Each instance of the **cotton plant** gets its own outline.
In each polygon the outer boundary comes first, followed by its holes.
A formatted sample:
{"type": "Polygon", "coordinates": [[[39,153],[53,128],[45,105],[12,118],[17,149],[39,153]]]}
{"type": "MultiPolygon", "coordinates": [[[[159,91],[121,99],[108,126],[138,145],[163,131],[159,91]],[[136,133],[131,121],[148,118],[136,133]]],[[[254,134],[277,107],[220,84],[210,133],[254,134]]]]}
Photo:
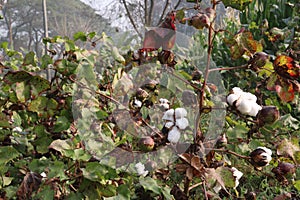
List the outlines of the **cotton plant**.
{"type": "Polygon", "coordinates": [[[244,92],[243,90],[238,87],[234,87],[232,90],[232,93],[227,96],[227,101],[230,106],[234,106],[240,113],[251,116],[256,117],[259,112],[262,108],[261,106],[256,103],[257,99],[257,97],[253,94],[248,92],[244,92]]]}
{"type": "Polygon", "coordinates": [[[186,119],[187,113],[186,109],[182,108],[178,108],[174,109],[170,109],[165,112],[162,118],[165,122],[164,126],[169,129],[167,140],[172,143],[176,143],[179,141],[181,134],[180,130],[183,130],[187,128],[189,124],[187,117],[186,119]]]}

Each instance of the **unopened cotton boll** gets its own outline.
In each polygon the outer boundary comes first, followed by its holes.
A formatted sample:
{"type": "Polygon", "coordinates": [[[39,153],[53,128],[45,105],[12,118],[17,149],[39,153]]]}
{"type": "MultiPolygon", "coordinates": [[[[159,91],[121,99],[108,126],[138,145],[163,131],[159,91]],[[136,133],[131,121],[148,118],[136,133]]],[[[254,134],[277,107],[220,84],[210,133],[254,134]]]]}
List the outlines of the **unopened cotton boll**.
{"type": "Polygon", "coordinates": [[[179,141],[181,134],[177,127],[175,126],[169,131],[168,136],[168,138],[167,138],[169,142],[173,143],[177,143],[179,141]]]}

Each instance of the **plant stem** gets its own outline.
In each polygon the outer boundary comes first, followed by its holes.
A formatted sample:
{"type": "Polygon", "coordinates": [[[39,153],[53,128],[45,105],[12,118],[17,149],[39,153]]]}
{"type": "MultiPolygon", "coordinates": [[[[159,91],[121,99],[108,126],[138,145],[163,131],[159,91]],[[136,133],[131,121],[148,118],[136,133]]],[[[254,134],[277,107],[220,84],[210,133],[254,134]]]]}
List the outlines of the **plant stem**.
{"type": "Polygon", "coordinates": [[[230,70],[241,69],[248,68],[248,64],[243,65],[234,67],[229,67],[219,68],[209,69],[209,72],[216,71],[222,71],[227,70],[225,71],[230,70]]]}
{"type": "Polygon", "coordinates": [[[244,156],[237,153],[233,151],[225,149],[212,149],[212,151],[218,152],[222,152],[234,155],[234,156],[247,160],[252,159],[248,156],[244,156]]]}

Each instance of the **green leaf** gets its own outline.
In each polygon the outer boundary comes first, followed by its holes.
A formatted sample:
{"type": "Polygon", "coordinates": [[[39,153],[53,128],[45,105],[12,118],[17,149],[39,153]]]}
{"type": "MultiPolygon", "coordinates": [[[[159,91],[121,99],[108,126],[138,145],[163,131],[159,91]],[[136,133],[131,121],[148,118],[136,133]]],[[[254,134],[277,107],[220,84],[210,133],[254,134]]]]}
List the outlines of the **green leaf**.
{"type": "Polygon", "coordinates": [[[79,40],[83,41],[87,41],[87,35],[83,32],[78,32],[76,33],[75,33],[73,37],[74,41],[79,40]]]}
{"type": "Polygon", "coordinates": [[[57,108],[58,104],[54,99],[50,99],[44,96],[39,96],[38,98],[30,102],[28,106],[28,110],[33,112],[37,112],[39,115],[44,117],[53,116],[57,108]]]}
{"type": "Polygon", "coordinates": [[[53,129],[54,132],[59,132],[64,131],[68,129],[69,129],[71,123],[69,121],[65,116],[58,116],[54,126],[53,129]]]}
{"type": "Polygon", "coordinates": [[[139,183],[143,186],[143,188],[146,190],[154,192],[156,194],[161,194],[162,190],[161,192],[161,186],[159,186],[155,180],[153,178],[149,177],[142,177],[139,179],[139,183]]]}
{"type": "Polygon", "coordinates": [[[61,154],[65,156],[66,155],[66,151],[69,150],[73,150],[74,148],[74,144],[69,140],[61,140],[59,139],[54,141],[50,144],[49,148],[53,149],[61,153],[61,154]]]}
{"type": "Polygon", "coordinates": [[[237,125],[233,128],[229,128],[227,132],[228,139],[234,139],[243,138],[247,138],[247,134],[249,130],[250,129],[245,126],[239,124],[237,125]]]}
{"type": "Polygon", "coordinates": [[[294,187],[300,192],[300,180],[296,180],[294,183],[294,187]]]}
{"type": "Polygon", "coordinates": [[[32,52],[27,53],[25,56],[24,61],[23,59],[23,64],[24,66],[29,65],[35,66],[37,65],[36,62],[37,64],[37,59],[34,52],[30,51],[32,52]]]}
{"type": "Polygon", "coordinates": [[[0,127],[9,128],[11,127],[11,123],[10,125],[9,120],[8,118],[4,113],[0,112],[0,127]]]}
{"type": "Polygon", "coordinates": [[[2,146],[4,147],[0,147],[0,165],[2,165],[7,163],[12,160],[16,158],[20,155],[18,151],[14,148],[10,146],[2,146]]]}
{"type": "Polygon", "coordinates": [[[52,58],[48,55],[47,54],[42,56],[41,60],[42,64],[41,62],[41,68],[44,69],[45,69],[49,66],[47,65],[53,64],[53,62],[52,58]]]}
{"type": "Polygon", "coordinates": [[[30,97],[30,85],[29,85],[24,82],[19,82],[21,83],[16,83],[16,95],[19,101],[23,103],[25,103],[30,97]]]}

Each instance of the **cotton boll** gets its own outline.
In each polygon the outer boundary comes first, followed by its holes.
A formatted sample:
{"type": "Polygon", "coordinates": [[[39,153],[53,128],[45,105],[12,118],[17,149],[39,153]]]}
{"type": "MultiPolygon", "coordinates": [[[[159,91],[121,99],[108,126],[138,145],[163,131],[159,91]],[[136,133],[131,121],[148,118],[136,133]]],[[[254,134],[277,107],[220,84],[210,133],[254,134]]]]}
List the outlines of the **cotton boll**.
{"type": "Polygon", "coordinates": [[[257,101],[257,97],[253,94],[248,92],[243,92],[241,96],[241,98],[256,102],[257,101]]]}
{"type": "Polygon", "coordinates": [[[170,109],[168,110],[164,113],[164,114],[162,118],[163,120],[174,121],[174,109],[170,109]]]}
{"type": "Polygon", "coordinates": [[[227,101],[230,106],[232,106],[235,101],[238,100],[239,97],[235,94],[231,94],[227,96],[227,101]]]}
{"type": "Polygon", "coordinates": [[[238,87],[234,87],[232,90],[234,94],[238,95],[238,96],[242,94],[243,92],[243,90],[238,87]]]}
{"type": "Polygon", "coordinates": [[[179,118],[181,119],[176,119],[176,125],[179,129],[184,130],[189,124],[188,120],[185,118],[179,118]]]}
{"type": "Polygon", "coordinates": [[[237,108],[239,112],[246,115],[249,114],[250,110],[251,112],[252,106],[252,102],[244,99],[239,99],[236,104],[237,108]]]}
{"type": "Polygon", "coordinates": [[[182,108],[176,108],[175,111],[175,117],[178,118],[182,118],[186,116],[187,116],[187,112],[186,109],[182,108]]]}
{"type": "Polygon", "coordinates": [[[236,167],[233,167],[231,168],[233,172],[233,176],[235,177],[235,185],[234,189],[239,185],[239,181],[240,179],[243,175],[243,173],[235,168],[236,167]]]}
{"type": "Polygon", "coordinates": [[[257,147],[257,149],[261,149],[265,151],[268,155],[272,156],[272,150],[265,147],[257,147]]]}
{"type": "Polygon", "coordinates": [[[181,135],[177,127],[175,126],[169,131],[168,136],[168,138],[167,138],[169,142],[173,143],[177,143],[179,140],[181,135]]]}
{"type": "Polygon", "coordinates": [[[146,176],[148,173],[147,169],[146,171],[145,168],[144,164],[143,164],[140,162],[136,164],[135,167],[137,172],[139,176],[146,176]]]}
{"type": "Polygon", "coordinates": [[[175,125],[174,124],[173,122],[166,122],[164,126],[169,129],[170,128],[175,125]]]}
{"type": "Polygon", "coordinates": [[[261,106],[256,103],[252,103],[252,108],[250,112],[249,111],[248,115],[255,117],[262,108],[261,106]]]}

